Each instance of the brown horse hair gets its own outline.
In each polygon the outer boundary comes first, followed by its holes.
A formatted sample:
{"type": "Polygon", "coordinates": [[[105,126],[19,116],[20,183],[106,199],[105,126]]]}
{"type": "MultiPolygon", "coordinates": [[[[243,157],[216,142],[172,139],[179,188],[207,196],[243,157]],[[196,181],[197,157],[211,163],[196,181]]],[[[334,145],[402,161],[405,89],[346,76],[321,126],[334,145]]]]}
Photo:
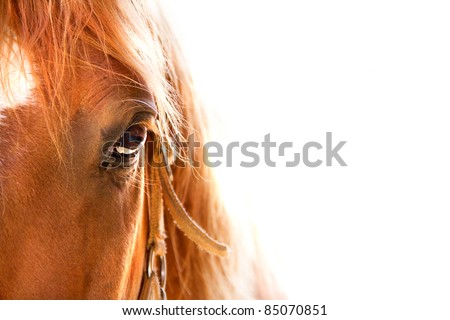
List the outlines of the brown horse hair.
{"type": "MultiPolygon", "coordinates": [[[[71,143],[67,133],[70,129],[70,120],[73,115],[73,109],[67,95],[68,86],[81,69],[89,69],[119,79],[125,85],[138,87],[148,91],[154,99],[158,108],[159,134],[168,139],[187,139],[188,134],[195,133],[196,140],[203,144],[207,130],[206,119],[192,85],[192,81],[175,39],[158,5],[136,1],[101,1],[91,0],[31,1],[0,1],[0,24],[1,84],[4,92],[9,92],[8,68],[14,59],[21,61],[23,72],[30,73],[35,84],[32,103],[45,104],[46,124],[55,147],[71,143]],[[92,52],[103,55],[107,67],[92,62],[92,52]],[[128,70],[128,74],[119,74],[113,70],[112,62],[118,62],[128,70]]],[[[181,159],[176,159],[172,167],[174,188],[184,206],[194,220],[212,236],[231,247],[232,253],[228,259],[221,259],[201,251],[176,228],[169,215],[165,214],[168,269],[167,295],[171,299],[235,299],[270,298],[275,296],[265,269],[254,246],[241,243],[235,226],[225,212],[210,168],[204,165],[202,149],[197,147],[194,157],[200,165],[197,169],[190,167],[181,159]]],[[[58,159],[64,164],[64,155],[58,152],[58,159]]]]}

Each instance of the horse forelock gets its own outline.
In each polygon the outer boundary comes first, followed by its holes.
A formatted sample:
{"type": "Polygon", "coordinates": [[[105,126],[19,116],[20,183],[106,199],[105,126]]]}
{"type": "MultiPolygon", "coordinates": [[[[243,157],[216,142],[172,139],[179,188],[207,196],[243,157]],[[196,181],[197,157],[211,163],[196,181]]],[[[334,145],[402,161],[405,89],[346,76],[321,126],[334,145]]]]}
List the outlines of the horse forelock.
{"type": "Polygon", "coordinates": [[[153,97],[158,109],[158,116],[162,136],[171,136],[180,135],[182,120],[178,93],[169,80],[174,68],[170,47],[173,40],[164,28],[158,7],[146,2],[106,1],[61,1],[57,2],[37,1],[31,5],[26,1],[19,1],[13,3],[7,2],[3,4],[6,17],[0,21],[0,35],[3,40],[0,45],[1,62],[0,109],[28,103],[33,92],[37,103],[46,107],[42,109],[47,115],[47,124],[56,144],[68,142],[57,138],[58,133],[62,133],[70,127],[70,118],[80,104],[74,103],[68,95],[68,87],[72,92],[84,80],[76,76],[82,70],[91,70],[92,74],[107,75],[129,86],[135,86],[148,91],[153,97]],[[118,63],[129,72],[118,72],[114,66],[118,63]]]}

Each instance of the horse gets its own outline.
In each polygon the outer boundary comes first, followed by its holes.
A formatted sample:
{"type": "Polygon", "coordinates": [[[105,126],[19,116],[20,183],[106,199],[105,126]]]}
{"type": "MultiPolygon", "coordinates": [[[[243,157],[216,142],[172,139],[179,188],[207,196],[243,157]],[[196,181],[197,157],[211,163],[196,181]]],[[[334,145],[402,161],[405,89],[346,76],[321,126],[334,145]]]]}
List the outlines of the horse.
{"type": "Polygon", "coordinates": [[[270,297],[272,289],[258,251],[246,250],[224,208],[211,169],[204,164],[202,149],[197,147],[191,155],[179,150],[190,134],[195,133],[196,140],[203,144],[207,133],[207,123],[178,44],[158,4],[150,1],[125,1],[69,0],[47,1],[5,0],[0,3],[0,272],[0,299],[199,299],[257,299],[270,297]],[[195,168],[189,163],[197,159],[195,168]]]}

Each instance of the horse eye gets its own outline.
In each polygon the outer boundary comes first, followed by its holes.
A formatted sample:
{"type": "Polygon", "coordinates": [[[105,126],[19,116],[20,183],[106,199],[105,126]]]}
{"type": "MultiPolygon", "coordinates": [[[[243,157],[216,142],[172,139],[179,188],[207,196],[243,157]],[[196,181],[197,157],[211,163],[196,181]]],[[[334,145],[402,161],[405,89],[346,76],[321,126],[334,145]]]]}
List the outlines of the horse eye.
{"type": "Polygon", "coordinates": [[[140,159],[140,152],[143,148],[147,138],[147,127],[141,124],[129,126],[119,139],[112,144],[108,144],[107,149],[103,149],[103,159],[101,162],[100,167],[107,169],[126,168],[133,168],[140,159]]]}
{"type": "Polygon", "coordinates": [[[116,143],[114,146],[114,151],[121,155],[136,155],[140,151],[144,144],[146,140],[147,134],[147,129],[142,125],[132,125],[126,130],[122,136],[116,143]]]}

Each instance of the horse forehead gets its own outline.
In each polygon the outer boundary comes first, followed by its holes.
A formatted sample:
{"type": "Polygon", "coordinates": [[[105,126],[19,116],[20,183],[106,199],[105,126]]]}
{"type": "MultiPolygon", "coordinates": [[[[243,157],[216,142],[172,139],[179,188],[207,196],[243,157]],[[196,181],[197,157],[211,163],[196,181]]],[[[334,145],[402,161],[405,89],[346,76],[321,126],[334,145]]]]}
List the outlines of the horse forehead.
{"type": "Polygon", "coordinates": [[[13,49],[13,51],[9,58],[10,59],[5,59],[1,62],[2,76],[0,88],[0,120],[2,111],[9,108],[13,108],[20,106],[27,105],[32,98],[33,89],[35,88],[35,83],[31,74],[30,65],[29,61],[24,57],[19,57],[16,50],[13,49]]]}

